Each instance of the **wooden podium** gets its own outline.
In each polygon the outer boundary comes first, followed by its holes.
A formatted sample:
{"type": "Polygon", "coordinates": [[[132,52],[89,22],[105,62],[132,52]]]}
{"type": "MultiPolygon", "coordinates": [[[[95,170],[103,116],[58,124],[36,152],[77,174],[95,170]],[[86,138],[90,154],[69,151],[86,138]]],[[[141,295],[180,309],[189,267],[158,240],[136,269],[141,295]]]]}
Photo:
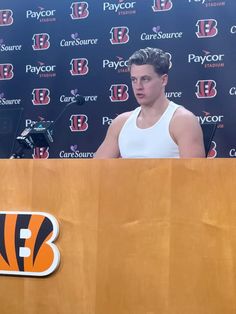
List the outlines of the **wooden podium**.
{"type": "Polygon", "coordinates": [[[7,314],[78,314],[236,314],[236,164],[234,159],[157,160],[0,160],[0,211],[40,211],[50,213],[60,222],[60,236],[55,242],[61,253],[61,262],[59,268],[51,275],[44,278],[8,276],[0,276],[0,314],[7,314]]]}

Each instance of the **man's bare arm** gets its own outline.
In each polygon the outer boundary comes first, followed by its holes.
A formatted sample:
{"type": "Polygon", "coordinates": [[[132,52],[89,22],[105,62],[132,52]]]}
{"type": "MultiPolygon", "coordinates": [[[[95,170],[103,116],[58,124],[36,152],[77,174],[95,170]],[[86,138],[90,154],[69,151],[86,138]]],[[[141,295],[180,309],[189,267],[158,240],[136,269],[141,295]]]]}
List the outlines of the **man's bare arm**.
{"type": "Polygon", "coordinates": [[[202,130],[198,121],[196,117],[192,113],[187,110],[183,108],[179,108],[176,112],[172,120],[171,125],[171,133],[179,148],[180,158],[205,158],[205,152],[203,138],[202,130]]]}
{"type": "Polygon", "coordinates": [[[113,121],[109,127],[105,138],[104,140],[96,152],[94,158],[100,159],[107,158],[118,158],[120,157],[120,153],[118,143],[118,139],[120,131],[123,126],[125,122],[128,118],[130,114],[130,112],[126,112],[116,117],[113,121]]]}

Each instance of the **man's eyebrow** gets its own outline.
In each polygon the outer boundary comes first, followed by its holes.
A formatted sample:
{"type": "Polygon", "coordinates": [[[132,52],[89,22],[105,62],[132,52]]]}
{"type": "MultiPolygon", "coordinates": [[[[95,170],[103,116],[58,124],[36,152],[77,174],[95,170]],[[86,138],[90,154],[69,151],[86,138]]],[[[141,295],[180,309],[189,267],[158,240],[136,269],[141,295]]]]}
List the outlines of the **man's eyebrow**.
{"type": "MultiPolygon", "coordinates": [[[[140,78],[143,78],[150,77],[152,76],[147,74],[145,75],[140,76],[140,78]]],[[[130,78],[138,78],[135,76],[130,76],[130,78]]]]}

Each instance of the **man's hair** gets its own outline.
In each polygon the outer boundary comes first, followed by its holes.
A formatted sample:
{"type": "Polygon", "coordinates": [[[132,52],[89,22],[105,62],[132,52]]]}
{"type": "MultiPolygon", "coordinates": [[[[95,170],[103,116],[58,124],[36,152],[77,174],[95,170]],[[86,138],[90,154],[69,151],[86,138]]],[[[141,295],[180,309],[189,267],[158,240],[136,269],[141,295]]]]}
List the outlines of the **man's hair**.
{"type": "Polygon", "coordinates": [[[141,49],[137,51],[132,54],[128,61],[128,67],[130,71],[132,64],[139,65],[143,65],[148,64],[153,66],[156,73],[160,75],[167,74],[168,74],[170,63],[168,54],[161,50],[161,49],[146,47],[148,48],[141,49]]]}

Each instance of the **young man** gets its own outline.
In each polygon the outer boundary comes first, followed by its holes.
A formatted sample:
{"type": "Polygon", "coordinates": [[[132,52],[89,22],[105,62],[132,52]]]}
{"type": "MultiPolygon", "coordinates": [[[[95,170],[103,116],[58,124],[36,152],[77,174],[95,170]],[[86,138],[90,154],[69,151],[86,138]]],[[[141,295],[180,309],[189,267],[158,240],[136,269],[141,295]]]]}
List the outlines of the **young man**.
{"type": "Polygon", "coordinates": [[[95,158],[186,158],[205,157],[202,131],[197,119],[190,111],[168,100],[165,94],[165,87],[168,81],[169,59],[167,55],[162,50],[148,47],[135,52],[129,59],[128,63],[134,95],[137,101],[140,106],[133,111],[123,113],[114,119],[107,132],[105,139],[95,154],[95,158]]]}

